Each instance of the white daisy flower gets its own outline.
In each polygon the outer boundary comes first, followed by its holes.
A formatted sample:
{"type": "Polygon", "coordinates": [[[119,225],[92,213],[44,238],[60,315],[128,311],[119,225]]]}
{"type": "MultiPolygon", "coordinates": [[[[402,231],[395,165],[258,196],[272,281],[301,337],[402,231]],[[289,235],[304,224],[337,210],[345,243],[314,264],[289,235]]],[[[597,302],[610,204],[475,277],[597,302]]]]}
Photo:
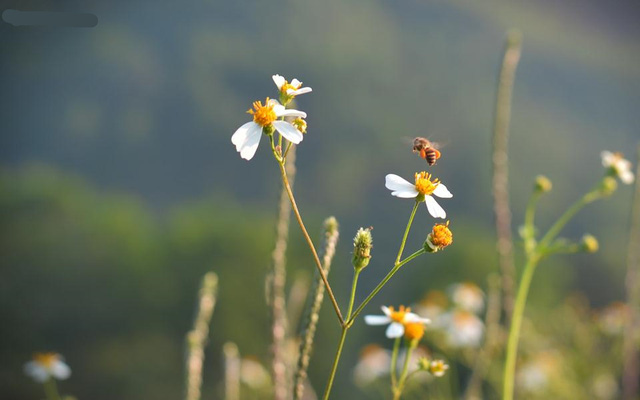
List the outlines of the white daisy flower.
{"type": "Polygon", "coordinates": [[[353,374],[355,383],[362,388],[367,386],[377,379],[388,374],[390,370],[391,356],[391,352],[375,344],[371,344],[364,347],[361,352],[359,361],[354,369],[353,374]]]}
{"type": "Polygon", "coordinates": [[[253,103],[253,109],[246,112],[253,115],[253,121],[246,123],[236,130],[231,139],[242,159],[251,160],[255,154],[265,128],[272,132],[274,128],[286,139],[295,144],[299,144],[303,139],[303,134],[293,125],[289,122],[277,119],[281,117],[295,117],[306,118],[306,113],[293,109],[287,109],[275,100],[267,98],[264,106],[259,100],[253,103]]]}
{"type": "Polygon", "coordinates": [[[302,82],[294,78],[290,83],[283,77],[277,74],[272,76],[273,80],[280,92],[282,97],[289,98],[289,100],[296,96],[312,92],[312,88],[308,87],[302,87],[302,82]]]}
{"type": "Polygon", "coordinates": [[[384,325],[389,324],[385,334],[386,334],[387,338],[397,338],[403,336],[404,332],[404,325],[408,323],[421,323],[426,324],[430,323],[430,320],[426,318],[422,318],[416,314],[410,312],[412,308],[408,307],[400,306],[397,311],[392,307],[381,306],[381,308],[385,315],[380,316],[378,315],[369,315],[365,316],[365,323],[369,325],[384,325]]]}
{"type": "Polygon", "coordinates": [[[622,153],[618,152],[614,153],[607,151],[602,151],[601,153],[602,165],[606,168],[610,169],[614,175],[618,177],[623,183],[627,184],[631,184],[634,180],[634,175],[631,170],[632,166],[631,162],[623,158],[622,153]]]}
{"type": "Polygon", "coordinates": [[[26,363],[23,371],[37,382],[43,383],[50,379],[51,377],[60,380],[66,379],[71,375],[71,371],[68,365],[63,361],[63,357],[59,354],[55,353],[35,353],[32,361],[26,363]]]}
{"type": "Polygon", "coordinates": [[[449,290],[451,295],[452,300],[456,306],[464,310],[473,312],[477,314],[483,310],[484,306],[484,293],[477,285],[471,282],[464,282],[452,285],[449,290]]]}
{"type": "Polygon", "coordinates": [[[484,332],[484,323],[476,315],[469,311],[463,310],[456,310],[446,314],[442,318],[443,325],[445,326],[448,342],[453,347],[478,347],[481,343],[484,332]]]}
{"type": "Polygon", "coordinates": [[[409,182],[397,175],[393,174],[386,175],[385,180],[385,186],[392,191],[391,195],[402,198],[424,198],[429,213],[435,218],[446,218],[446,213],[442,207],[435,200],[432,195],[442,198],[449,198],[453,197],[444,184],[440,183],[438,179],[431,180],[431,174],[425,172],[415,173],[415,185],[409,182]]]}

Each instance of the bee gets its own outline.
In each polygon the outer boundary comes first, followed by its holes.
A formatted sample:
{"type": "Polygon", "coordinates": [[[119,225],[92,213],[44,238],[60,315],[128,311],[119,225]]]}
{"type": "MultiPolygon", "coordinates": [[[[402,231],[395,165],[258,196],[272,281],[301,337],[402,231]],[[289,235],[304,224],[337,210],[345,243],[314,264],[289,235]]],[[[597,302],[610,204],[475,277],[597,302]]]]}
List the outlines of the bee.
{"type": "Polygon", "coordinates": [[[421,137],[416,137],[413,141],[413,151],[419,153],[420,157],[426,160],[429,166],[435,165],[437,160],[441,157],[441,152],[437,149],[439,146],[437,143],[429,141],[428,139],[421,137]]]}

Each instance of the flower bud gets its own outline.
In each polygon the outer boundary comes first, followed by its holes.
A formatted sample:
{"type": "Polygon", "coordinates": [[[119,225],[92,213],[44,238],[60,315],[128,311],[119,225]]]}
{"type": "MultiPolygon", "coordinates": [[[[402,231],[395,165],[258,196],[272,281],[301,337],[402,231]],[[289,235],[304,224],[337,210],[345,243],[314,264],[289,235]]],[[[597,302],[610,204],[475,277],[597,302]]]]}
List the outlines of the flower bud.
{"type": "Polygon", "coordinates": [[[416,342],[420,340],[424,335],[425,331],[425,327],[423,322],[410,322],[405,324],[404,325],[404,336],[408,341],[412,342],[416,342]]]}
{"type": "Polygon", "coordinates": [[[275,131],[275,127],[271,124],[270,124],[263,127],[263,133],[268,136],[269,136],[273,135],[275,131]]]}
{"type": "Polygon", "coordinates": [[[597,238],[589,234],[587,234],[582,237],[580,244],[581,249],[586,252],[591,253],[597,252],[599,248],[599,244],[597,238]]]}
{"type": "Polygon", "coordinates": [[[449,221],[447,221],[446,224],[435,224],[431,232],[428,236],[424,244],[424,250],[431,253],[436,252],[448,246],[452,243],[453,239],[452,233],[449,228],[449,221]]]}
{"type": "Polygon", "coordinates": [[[538,175],[535,179],[534,190],[537,193],[544,193],[549,192],[552,188],[552,183],[547,177],[542,175],[538,175]]]}
{"type": "Polygon", "coordinates": [[[424,357],[420,357],[418,361],[418,366],[419,370],[429,371],[430,369],[430,362],[429,358],[422,356],[424,357]]]}
{"type": "Polygon", "coordinates": [[[353,254],[352,263],[356,271],[359,271],[365,268],[369,263],[371,256],[370,254],[372,246],[372,241],[371,228],[360,228],[357,232],[354,241],[354,249],[353,254]]]}
{"type": "Polygon", "coordinates": [[[442,377],[448,369],[450,365],[446,364],[443,360],[432,360],[429,367],[429,372],[433,375],[437,377],[442,377]]]}
{"type": "Polygon", "coordinates": [[[307,130],[307,123],[304,119],[297,117],[299,118],[294,119],[292,123],[296,128],[299,131],[304,134],[306,134],[307,130]]]}
{"type": "Polygon", "coordinates": [[[602,195],[607,196],[611,195],[617,188],[617,183],[616,179],[610,176],[606,176],[601,183],[599,187],[599,190],[602,195]]]}

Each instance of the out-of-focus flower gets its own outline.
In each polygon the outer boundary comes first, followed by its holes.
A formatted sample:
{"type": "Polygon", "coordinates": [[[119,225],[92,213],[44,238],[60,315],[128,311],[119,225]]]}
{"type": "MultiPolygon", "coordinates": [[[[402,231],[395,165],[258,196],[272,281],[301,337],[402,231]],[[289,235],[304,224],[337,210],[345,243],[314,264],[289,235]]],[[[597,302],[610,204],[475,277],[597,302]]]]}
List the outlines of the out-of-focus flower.
{"type": "Polygon", "coordinates": [[[386,375],[390,372],[391,355],[390,351],[385,349],[378,345],[374,344],[370,344],[362,349],[359,360],[354,370],[354,380],[356,384],[361,387],[364,387],[378,378],[386,375]]]}
{"type": "Polygon", "coordinates": [[[259,100],[253,103],[253,109],[246,112],[253,115],[253,121],[248,122],[238,128],[232,136],[231,140],[240,154],[242,158],[248,160],[252,159],[256,152],[263,132],[271,134],[275,129],[286,139],[295,144],[299,144],[303,139],[303,134],[293,125],[289,122],[277,119],[281,117],[295,117],[306,118],[306,113],[293,109],[287,109],[275,100],[267,98],[264,105],[259,100]]]}
{"type": "Polygon", "coordinates": [[[617,335],[622,333],[630,315],[630,311],[628,305],[622,302],[613,302],[606,307],[600,310],[596,314],[596,320],[601,330],[610,335],[617,335]]]}
{"type": "Polygon", "coordinates": [[[431,252],[436,252],[443,249],[451,244],[453,240],[453,236],[451,231],[449,228],[449,221],[447,221],[446,224],[435,224],[431,232],[426,239],[424,247],[426,251],[431,252]]]}
{"type": "Polygon", "coordinates": [[[392,307],[381,306],[381,308],[385,315],[380,316],[376,315],[369,315],[365,316],[365,323],[369,325],[383,325],[390,324],[385,333],[388,338],[397,338],[402,336],[405,331],[405,325],[412,322],[426,324],[430,322],[430,320],[426,318],[422,318],[416,314],[410,312],[412,308],[408,307],[406,308],[401,305],[397,311],[392,307]]]}
{"type": "Polygon", "coordinates": [[[23,371],[37,382],[43,383],[52,378],[60,380],[66,379],[71,375],[71,371],[68,365],[64,361],[63,357],[57,353],[50,352],[46,353],[35,353],[32,361],[26,363],[23,371]]]}
{"type": "MultiPolygon", "coordinates": [[[[426,359],[431,359],[431,354],[428,349],[423,345],[418,346],[411,352],[407,371],[410,373],[417,371],[421,369],[421,360],[426,359]]],[[[404,366],[404,363],[407,352],[406,348],[405,348],[399,352],[397,366],[397,373],[401,373],[404,366]]],[[[414,379],[418,378],[422,375],[423,378],[429,375],[422,374],[418,374],[414,379]]]]}
{"type": "Polygon", "coordinates": [[[453,197],[444,184],[437,179],[431,180],[431,175],[425,172],[415,173],[415,185],[409,182],[397,175],[393,174],[386,175],[385,180],[385,186],[392,191],[392,196],[403,198],[415,198],[419,201],[425,201],[429,213],[435,218],[446,218],[446,213],[443,208],[439,205],[433,197],[433,195],[442,198],[449,198],[453,197]]]}
{"type": "Polygon", "coordinates": [[[472,312],[465,310],[458,309],[446,314],[442,318],[442,322],[446,331],[447,339],[450,345],[454,347],[478,347],[481,343],[484,331],[484,323],[472,312]]]}
{"type": "Polygon", "coordinates": [[[287,103],[288,102],[297,96],[307,93],[312,92],[312,88],[308,87],[302,87],[302,82],[294,78],[290,83],[283,77],[277,74],[272,76],[272,78],[277,87],[280,92],[280,98],[283,103],[287,103]]]}
{"type": "Polygon", "coordinates": [[[449,289],[453,303],[458,307],[464,310],[467,310],[478,314],[484,307],[484,293],[477,285],[471,282],[464,282],[462,283],[454,284],[449,289]]]}
{"type": "Polygon", "coordinates": [[[404,335],[407,340],[411,342],[416,342],[422,339],[424,335],[425,331],[425,327],[424,323],[420,322],[409,322],[404,325],[404,335]]]}
{"type": "Polygon", "coordinates": [[[551,376],[557,372],[559,368],[559,362],[558,355],[553,352],[543,352],[538,354],[519,368],[516,379],[519,387],[528,392],[538,392],[544,390],[549,382],[551,376]]]}
{"type": "Polygon", "coordinates": [[[548,192],[552,189],[552,183],[547,177],[542,175],[538,175],[535,179],[535,181],[534,190],[539,193],[543,193],[548,192]]]}
{"type": "Polygon", "coordinates": [[[437,359],[439,360],[434,360],[430,362],[429,368],[429,372],[433,375],[437,377],[441,377],[445,375],[446,371],[449,369],[449,365],[442,360],[437,359]]]}
{"type": "Polygon", "coordinates": [[[437,290],[433,290],[428,292],[422,300],[413,307],[418,315],[423,315],[433,321],[445,311],[448,305],[448,300],[446,295],[441,291],[437,290]]]}
{"type": "Polygon", "coordinates": [[[632,171],[632,165],[630,161],[626,160],[620,152],[613,153],[609,151],[602,151],[601,153],[602,165],[609,170],[610,174],[619,178],[623,183],[627,184],[631,184],[634,180],[634,175],[632,171]]]}
{"type": "Polygon", "coordinates": [[[257,360],[253,358],[247,357],[242,359],[240,366],[240,378],[243,383],[254,389],[258,389],[266,387],[270,382],[270,375],[266,368],[257,360]]]}

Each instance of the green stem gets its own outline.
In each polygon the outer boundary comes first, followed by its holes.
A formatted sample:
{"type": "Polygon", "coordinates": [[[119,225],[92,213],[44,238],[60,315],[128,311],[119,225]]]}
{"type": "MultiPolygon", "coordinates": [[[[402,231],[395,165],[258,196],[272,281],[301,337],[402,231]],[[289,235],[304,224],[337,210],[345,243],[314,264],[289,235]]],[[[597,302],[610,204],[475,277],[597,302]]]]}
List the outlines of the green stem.
{"type": "Polygon", "coordinates": [[[410,343],[406,353],[405,354],[405,358],[402,372],[401,373],[398,384],[394,389],[394,400],[399,400],[404,388],[405,383],[407,378],[408,368],[411,357],[413,351],[417,345],[418,341],[416,339],[410,343]]]}
{"type": "Polygon", "coordinates": [[[508,338],[506,359],[503,382],[503,400],[512,400],[513,396],[516,360],[521,325],[527,297],[530,286],[538,260],[537,255],[529,258],[526,265],[519,285],[516,299],[508,338]]]}
{"type": "Polygon", "coordinates": [[[47,400],[60,400],[60,396],[58,392],[56,382],[55,384],[55,379],[51,377],[49,377],[43,384],[43,385],[47,400]]]}
{"type": "Polygon", "coordinates": [[[382,280],[372,291],[358,307],[350,318],[347,320],[346,325],[351,326],[358,315],[362,312],[364,308],[372,299],[384,286],[402,266],[419,256],[426,252],[424,249],[420,249],[409,256],[395,265],[387,275],[382,280]]]}
{"type": "Polygon", "coordinates": [[[395,339],[394,344],[391,361],[390,375],[391,375],[392,388],[395,388],[397,383],[397,370],[396,372],[397,365],[397,360],[399,351],[400,343],[402,339],[403,338],[399,337],[395,339]]]}
{"type": "MultiPolygon", "coordinates": [[[[328,400],[330,394],[337,369],[338,365],[341,355],[348,330],[350,326],[346,324],[342,326],[342,331],[338,347],[333,363],[329,378],[326,386],[325,391],[323,398],[324,400],[328,400]]],[[[347,315],[347,320],[351,315],[353,308],[359,275],[362,270],[355,270],[352,285],[347,315]]]]}
{"type": "Polygon", "coordinates": [[[284,162],[278,162],[280,168],[281,176],[283,183],[292,206],[294,214],[312,254],[314,260],[318,271],[334,309],[341,326],[345,326],[345,322],[335,297],[329,283],[325,272],[314,245],[307,231],[299,211],[292,191],[286,173],[284,162]]]}
{"type": "Polygon", "coordinates": [[[419,203],[417,200],[415,203],[405,230],[404,234],[395,263],[396,266],[400,261],[402,256],[402,255],[406,242],[410,229],[416,213],[419,203]]]}

